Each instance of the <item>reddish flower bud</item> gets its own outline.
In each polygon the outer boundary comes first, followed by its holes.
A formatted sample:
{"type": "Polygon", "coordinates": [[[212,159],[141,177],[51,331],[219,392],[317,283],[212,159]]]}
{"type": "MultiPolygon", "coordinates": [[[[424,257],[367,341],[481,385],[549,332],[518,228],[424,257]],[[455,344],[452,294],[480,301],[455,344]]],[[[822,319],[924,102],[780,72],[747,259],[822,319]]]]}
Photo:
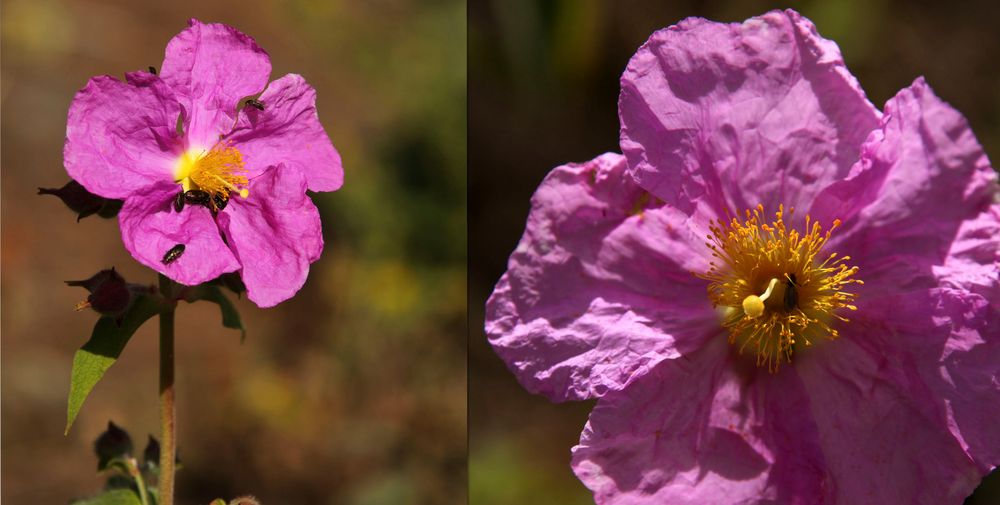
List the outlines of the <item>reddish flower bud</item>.
{"type": "Polygon", "coordinates": [[[128,433],[109,420],[107,430],[100,435],[96,440],[94,444],[94,449],[99,459],[98,466],[98,470],[103,470],[113,458],[131,456],[133,448],[131,439],[128,433]]]}
{"type": "Polygon", "coordinates": [[[65,281],[67,285],[84,287],[91,293],[85,300],[76,305],[77,311],[89,307],[93,309],[102,315],[117,317],[123,315],[131,300],[131,291],[124,278],[112,268],[97,273],[89,279],[77,281],[65,281]]]}
{"type": "Polygon", "coordinates": [[[108,218],[116,216],[122,205],[122,201],[108,199],[89,193],[82,185],[71,179],[67,184],[60,188],[38,188],[38,195],[53,195],[58,197],[72,210],[78,214],[78,221],[83,218],[96,213],[101,217],[108,218]]]}

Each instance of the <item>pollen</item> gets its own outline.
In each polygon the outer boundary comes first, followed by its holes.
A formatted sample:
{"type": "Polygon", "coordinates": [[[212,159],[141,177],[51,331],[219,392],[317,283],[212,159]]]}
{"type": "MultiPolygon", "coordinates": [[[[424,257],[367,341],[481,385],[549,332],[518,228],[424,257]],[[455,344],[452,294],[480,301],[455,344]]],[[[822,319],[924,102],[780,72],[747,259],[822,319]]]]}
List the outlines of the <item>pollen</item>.
{"type": "Polygon", "coordinates": [[[722,326],[728,330],[730,343],[736,345],[741,354],[748,349],[756,353],[756,364],[777,373],[782,363],[791,363],[796,352],[818,341],[836,339],[839,331],[832,327],[836,320],[845,323],[850,320],[839,313],[842,309],[857,310],[852,303],[856,295],[847,290],[850,284],[864,284],[854,276],[859,268],[846,265],[850,256],[840,256],[834,251],[823,258],[821,251],[841,221],[835,220],[825,232],[820,224],[806,216],[804,231],[789,229],[784,222],[784,206],[779,207],[772,222],[765,222],[762,204],[755,209],[746,211],[744,219],[718,220],[711,224],[707,245],[712,251],[713,259],[707,272],[698,276],[709,281],[708,297],[714,306],[726,308],[722,326]]]}
{"type": "Polygon", "coordinates": [[[192,149],[183,154],[177,163],[175,171],[175,181],[182,184],[184,191],[199,190],[209,193],[212,197],[219,196],[226,200],[234,192],[245,198],[249,197],[247,172],[240,151],[227,142],[221,142],[209,149],[192,149]]]}

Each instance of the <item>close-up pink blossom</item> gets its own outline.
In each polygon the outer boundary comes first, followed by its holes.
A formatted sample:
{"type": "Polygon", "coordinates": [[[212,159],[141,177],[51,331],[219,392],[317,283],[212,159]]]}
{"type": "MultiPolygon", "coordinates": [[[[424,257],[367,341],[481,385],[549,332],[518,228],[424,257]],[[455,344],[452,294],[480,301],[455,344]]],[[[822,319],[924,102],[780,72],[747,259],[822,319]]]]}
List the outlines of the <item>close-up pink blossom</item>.
{"type": "Polygon", "coordinates": [[[128,73],[124,82],[110,76],[93,77],[76,95],[69,110],[64,158],[67,173],[90,192],[102,197],[125,200],[119,218],[124,246],[141,263],[184,285],[196,285],[229,272],[239,272],[250,300],[266,308],[291,298],[304,285],[311,263],[319,259],[323,246],[320,214],[305,191],[335,191],[344,183],[340,157],[318,120],[315,90],[300,76],[292,73],[269,83],[271,64],[267,54],[253,39],[231,27],[191,20],[188,27],[169,42],[161,69],[128,73]]]}
{"type": "Polygon", "coordinates": [[[622,77],[618,104],[621,152],[553,169],[534,194],[526,228],[486,306],[486,330],[490,343],[525,388],[555,401],[598,399],[571,458],[574,472],[601,504],[778,504],[959,504],[1000,461],[1000,277],[1000,190],[994,170],[964,117],[918,78],[877,109],[848,70],[836,44],[819,36],[812,22],[789,10],[775,11],[731,25],[693,17],[653,34],[631,59],[622,77]]]}

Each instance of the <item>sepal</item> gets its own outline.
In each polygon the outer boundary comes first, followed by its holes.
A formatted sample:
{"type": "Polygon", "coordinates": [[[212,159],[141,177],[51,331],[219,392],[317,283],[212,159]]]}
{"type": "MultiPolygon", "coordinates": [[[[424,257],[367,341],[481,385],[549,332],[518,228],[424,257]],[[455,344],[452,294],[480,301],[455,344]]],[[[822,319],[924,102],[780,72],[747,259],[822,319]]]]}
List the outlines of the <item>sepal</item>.
{"type": "Polygon", "coordinates": [[[117,215],[123,204],[122,200],[108,199],[92,194],[73,179],[60,188],[38,188],[38,195],[54,195],[61,199],[66,206],[78,215],[77,221],[85,217],[95,214],[103,218],[113,218],[117,215]]]}
{"type": "Polygon", "coordinates": [[[102,471],[108,469],[117,460],[131,456],[133,449],[132,441],[128,433],[109,420],[107,428],[94,442],[94,450],[98,460],[98,471],[102,471]]]}

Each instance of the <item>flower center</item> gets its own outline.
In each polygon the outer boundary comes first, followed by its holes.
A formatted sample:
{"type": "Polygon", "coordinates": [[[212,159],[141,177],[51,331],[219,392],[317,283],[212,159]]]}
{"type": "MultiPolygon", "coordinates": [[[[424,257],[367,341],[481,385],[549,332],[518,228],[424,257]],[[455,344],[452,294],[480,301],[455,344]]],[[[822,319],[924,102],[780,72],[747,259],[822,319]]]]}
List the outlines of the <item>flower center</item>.
{"type": "Polygon", "coordinates": [[[710,281],[707,295],[715,307],[727,307],[722,325],[729,331],[729,343],[738,344],[741,353],[749,346],[756,349],[758,367],[766,365],[771,372],[776,372],[783,361],[790,363],[797,347],[811,345],[817,338],[836,339],[839,331],[829,326],[834,317],[845,322],[849,320],[835,312],[842,308],[857,310],[851,303],[856,295],[843,290],[849,283],[864,284],[861,280],[852,277],[859,269],[845,264],[850,258],[832,253],[820,262],[816,257],[840,221],[834,220],[832,227],[824,233],[820,224],[806,217],[805,233],[787,229],[783,220],[784,209],[780,207],[771,223],[762,222],[763,206],[759,205],[754,211],[746,210],[744,221],[734,218],[728,223],[720,219],[711,225],[708,246],[713,252],[714,258],[707,273],[698,276],[710,281]]]}
{"type": "Polygon", "coordinates": [[[220,142],[207,151],[203,149],[190,149],[181,156],[175,167],[175,181],[183,186],[184,191],[197,190],[203,191],[209,194],[213,202],[218,198],[226,200],[233,191],[245,199],[249,195],[248,186],[248,178],[244,175],[246,172],[240,151],[228,143],[220,142]]]}

